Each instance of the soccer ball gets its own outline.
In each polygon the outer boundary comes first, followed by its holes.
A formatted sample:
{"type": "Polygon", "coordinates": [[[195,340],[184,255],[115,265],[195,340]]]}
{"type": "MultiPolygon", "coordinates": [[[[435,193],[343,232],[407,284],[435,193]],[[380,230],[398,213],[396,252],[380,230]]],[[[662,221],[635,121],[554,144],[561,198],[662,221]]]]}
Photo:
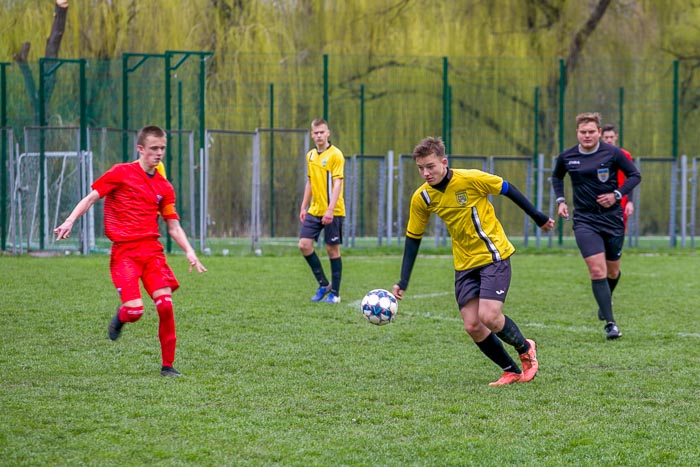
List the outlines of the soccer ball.
{"type": "Polygon", "coordinates": [[[398,306],[398,302],[395,296],[389,291],[382,289],[375,289],[367,293],[362,300],[361,305],[361,311],[364,317],[371,323],[377,325],[384,325],[390,323],[394,318],[397,312],[398,306]]]}

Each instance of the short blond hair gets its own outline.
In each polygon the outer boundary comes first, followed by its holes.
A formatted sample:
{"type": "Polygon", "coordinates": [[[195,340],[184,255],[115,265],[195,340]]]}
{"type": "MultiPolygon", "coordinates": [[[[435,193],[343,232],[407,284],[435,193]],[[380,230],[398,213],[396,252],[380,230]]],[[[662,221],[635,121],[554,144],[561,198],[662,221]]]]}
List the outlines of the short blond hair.
{"type": "Polygon", "coordinates": [[[311,128],[317,127],[323,125],[325,125],[328,129],[329,127],[328,123],[325,119],[321,118],[315,118],[311,123],[311,128]]]}

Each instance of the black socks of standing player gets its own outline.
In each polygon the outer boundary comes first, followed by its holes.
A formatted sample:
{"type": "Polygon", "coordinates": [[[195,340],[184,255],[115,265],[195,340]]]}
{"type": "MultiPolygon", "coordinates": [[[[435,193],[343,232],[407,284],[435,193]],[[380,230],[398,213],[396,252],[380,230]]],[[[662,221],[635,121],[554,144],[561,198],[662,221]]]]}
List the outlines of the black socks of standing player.
{"type": "Polygon", "coordinates": [[[522,372],[517,365],[505,349],[496,334],[491,333],[482,341],[476,343],[480,350],[491,360],[496,364],[505,372],[512,372],[520,374],[522,372]]]}
{"type": "Polygon", "coordinates": [[[600,317],[607,322],[614,322],[612,307],[612,298],[610,286],[606,277],[605,279],[591,280],[593,294],[600,309],[600,317]]]}
{"type": "Polygon", "coordinates": [[[341,256],[337,258],[330,258],[331,270],[331,291],[334,295],[339,296],[339,291],[342,274],[342,261],[341,256]]]}
{"type": "Polygon", "coordinates": [[[329,283],[326,277],[321,263],[315,251],[309,255],[304,257],[309,265],[319,285],[323,287],[327,287],[329,283]]]}

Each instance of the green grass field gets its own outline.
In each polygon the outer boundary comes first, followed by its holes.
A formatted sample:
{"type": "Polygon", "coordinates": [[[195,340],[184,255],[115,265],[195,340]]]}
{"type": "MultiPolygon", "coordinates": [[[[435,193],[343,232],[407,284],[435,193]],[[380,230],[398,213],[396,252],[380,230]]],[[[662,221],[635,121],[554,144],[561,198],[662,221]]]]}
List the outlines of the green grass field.
{"type": "Polygon", "coordinates": [[[105,330],[118,302],[109,278],[107,256],[41,258],[0,256],[0,465],[135,465],[158,464],[219,465],[390,465],[700,465],[698,429],[700,422],[698,371],[700,363],[699,258],[695,251],[624,254],[622,279],[615,294],[615,311],[624,338],[607,343],[597,315],[584,265],[578,254],[517,254],[513,259],[514,279],[505,310],[538,345],[541,372],[532,383],[495,388],[488,386],[501,372],[477,350],[464,331],[454,302],[451,258],[439,255],[420,257],[395,323],[379,328],[364,321],[357,306],[368,289],[389,286],[398,279],[400,256],[345,254],[341,305],[313,304],[308,301],[315,287],[306,263],[298,255],[205,257],[208,274],[188,274],[182,254],[169,259],[183,286],[174,296],[179,341],[176,366],[185,376],[177,379],[159,376],[160,355],[157,334],[157,314],[149,300],[142,320],[126,326],[119,341],[110,342],[105,330]]]}

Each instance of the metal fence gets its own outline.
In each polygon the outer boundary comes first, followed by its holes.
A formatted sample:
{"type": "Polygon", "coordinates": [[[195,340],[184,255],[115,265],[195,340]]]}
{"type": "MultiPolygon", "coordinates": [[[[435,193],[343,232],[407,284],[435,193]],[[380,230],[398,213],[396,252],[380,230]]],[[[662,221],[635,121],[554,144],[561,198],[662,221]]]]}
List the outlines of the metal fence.
{"type": "MultiPolygon", "coordinates": [[[[180,130],[170,133],[168,176],[175,188],[183,226],[200,250],[214,252],[234,249],[257,252],[295,245],[299,227],[298,214],[306,178],[304,155],[311,147],[307,129],[259,129],[251,131],[206,130],[206,149],[197,153],[193,130],[180,130]]],[[[26,127],[23,132],[24,146],[17,142],[13,131],[7,131],[9,196],[4,203],[8,216],[7,250],[18,253],[34,250],[58,249],[85,253],[108,250],[109,242],[104,236],[102,203],[98,203],[84,217],[69,241],[56,244],[51,233],[86,193],[94,180],[115,163],[121,162],[120,144],[124,136],[129,138],[132,153],[130,160],[136,159],[134,133],[108,128],[89,129],[87,150],[80,150],[80,132],[78,127],[26,127]]],[[[401,244],[405,232],[410,196],[423,183],[410,156],[389,151],[384,154],[354,154],[346,157],[344,194],[347,208],[345,246],[353,248],[401,244]]],[[[627,242],[630,246],[665,246],[694,247],[697,234],[699,159],[683,155],[676,160],[669,158],[637,157],[634,162],[643,172],[643,182],[633,193],[636,211],[628,221],[627,242]]],[[[543,211],[555,218],[556,213],[550,180],[554,159],[540,154],[536,160],[521,156],[448,154],[449,165],[454,168],[474,168],[498,174],[517,186],[543,211]]],[[[517,206],[498,195],[490,198],[504,227],[511,237],[524,246],[530,246],[533,237],[535,247],[557,248],[573,237],[570,223],[561,220],[559,230],[544,235],[517,206]]],[[[448,245],[449,237],[441,221],[436,217],[426,233],[428,246],[443,247],[448,245]]]]}

